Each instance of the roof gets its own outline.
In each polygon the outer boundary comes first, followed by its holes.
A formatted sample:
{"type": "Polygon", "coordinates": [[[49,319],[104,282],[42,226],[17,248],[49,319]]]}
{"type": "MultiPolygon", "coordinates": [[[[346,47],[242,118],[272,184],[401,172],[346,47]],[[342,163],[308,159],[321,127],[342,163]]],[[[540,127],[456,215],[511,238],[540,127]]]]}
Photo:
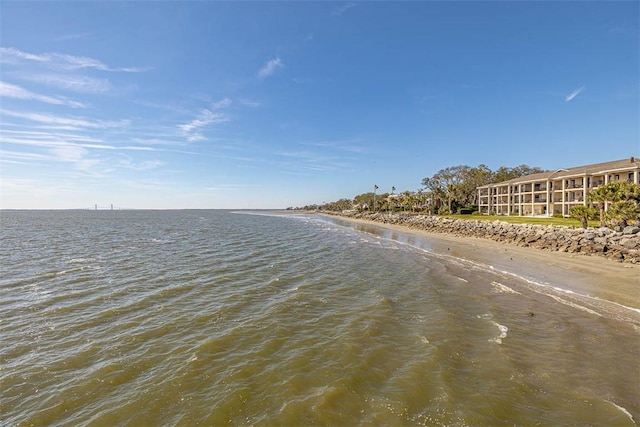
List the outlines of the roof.
{"type": "Polygon", "coordinates": [[[594,164],[561,169],[532,174],[497,183],[489,184],[477,188],[484,188],[501,185],[507,185],[517,183],[523,183],[551,179],[560,179],[568,177],[572,177],[588,175],[595,175],[618,170],[640,169],[640,158],[633,157],[624,159],[594,164]]]}

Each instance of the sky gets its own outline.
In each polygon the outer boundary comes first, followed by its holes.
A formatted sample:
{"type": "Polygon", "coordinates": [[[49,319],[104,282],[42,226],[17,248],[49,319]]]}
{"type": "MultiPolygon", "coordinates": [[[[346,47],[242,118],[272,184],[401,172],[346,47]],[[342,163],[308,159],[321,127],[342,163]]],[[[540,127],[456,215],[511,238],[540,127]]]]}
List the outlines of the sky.
{"type": "Polygon", "coordinates": [[[640,156],[640,3],[636,1],[513,1],[313,2],[134,1],[130,2],[66,1],[36,2],[0,1],[0,207],[6,209],[70,209],[98,207],[165,209],[200,208],[259,209],[295,207],[347,198],[379,188],[378,192],[419,191],[423,179],[451,166],[484,164],[493,170],[524,164],[549,170],[640,156]]]}

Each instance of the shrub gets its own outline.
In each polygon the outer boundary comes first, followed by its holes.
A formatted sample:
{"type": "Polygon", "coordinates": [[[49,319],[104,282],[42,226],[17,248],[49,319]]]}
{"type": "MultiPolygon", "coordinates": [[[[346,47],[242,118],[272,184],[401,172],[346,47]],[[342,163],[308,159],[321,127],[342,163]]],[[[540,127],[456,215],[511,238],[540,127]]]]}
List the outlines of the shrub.
{"type": "Polygon", "coordinates": [[[438,213],[440,215],[450,215],[451,213],[447,206],[441,206],[438,210],[437,214],[438,213]]]}

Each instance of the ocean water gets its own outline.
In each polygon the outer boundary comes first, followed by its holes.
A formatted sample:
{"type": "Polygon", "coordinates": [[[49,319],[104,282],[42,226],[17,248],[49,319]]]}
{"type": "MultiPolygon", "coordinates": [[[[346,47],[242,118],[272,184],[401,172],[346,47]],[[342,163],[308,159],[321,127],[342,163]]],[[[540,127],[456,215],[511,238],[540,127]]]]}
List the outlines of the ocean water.
{"type": "Polygon", "coordinates": [[[193,211],[3,211],[0,215],[0,424],[4,426],[467,426],[634,426],[640,419],[640,324],[637,310],[573,294],[556,285],[434,251],[427,238],[321,216],[197,210],[193,211]]]}

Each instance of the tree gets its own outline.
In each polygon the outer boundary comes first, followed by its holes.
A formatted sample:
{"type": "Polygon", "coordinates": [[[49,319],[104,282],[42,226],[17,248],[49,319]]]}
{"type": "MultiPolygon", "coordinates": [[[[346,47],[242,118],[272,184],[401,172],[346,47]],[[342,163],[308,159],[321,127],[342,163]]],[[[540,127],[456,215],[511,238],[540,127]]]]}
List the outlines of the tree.
{"type": "Polygon", "coordinates": [[[466,171],[466,175],[463,181],[459,186],[459,197],[461,197],[461,202],[463,206],[470,206],[478,204],[478,194],[477,189],[478,187],[492,183],[493,174],[489,168],[483,164],[478,165],[480,166],[470,168],[466,171]]]}
{"type": "Polygon", "coordinates": [[[634,209],[640,200],[640,188],[637,184],[626,181],[614,181],[590,191],[587,196],[588,201],[596,205],[600,213],[600,226],[604,228],[607,219],[613,220],[617,219],[625,224],[631,219],[635,219],[633,215],[634,209]],[[613,209],[608,215],[604,215],[608,205],[613,209]],[[623,204],[616,206],[619,203],[623,204]]]}
{"type": "Polygon", "coordinates": [[[376,196],[376,191],[379,187],[375,184],[374,183],[373,200],[373,209],[375,212],[376,208],[376,201],[375,194],[376,196]]]}
{"type": "Polygon", "coordinates": [[[523,164],[516,167],[512,168],[502,166],[496,170],[493,174],[493,183],[496,183],[506,181],[528,175],[544,172],[544,170],[538,167],[530,167],[527,165],[523,164]]]}
{"type": "Polygon", "coordinates": [[[410,192],[409,191],[405,191],[399,195],[399,202],[404,212],[405,211],[410,207],[413,208],[415,201],[414,195],[410,192]]]}
{"type": "Polygon", "coordinates": [[[452,204],[454,196],[454,194],[456,190],[456,185],[452,184],[448,184],[447,186],[447,190],[448,208],[450,214],[452,211],[452,204]]]}
{"type": "Polygon", "coordinates": [[[606,212],[606,218],[612,223],[622,227],[626,227],[629,221],[640,221],[640,204],[633,200],[626,200],[613,203],[606,212]]]}
{"type": "Polygon", "coordinates": [[[374,203],[374,193],[370,192],[366,193],[364,193],[354,197],[354,205],[358,206],[360,210],[361,209],[373,209],[374,203]]]}
{"type": "Polygon", "coordinates": [[[427,194],[424,193],[422,189],[421,189],[417,192],[413,194],[413,198],[412,211],[416,212],[414,211],[422,210],[427,201],[428,197],[427,194]]]}
{"type": "Polygon", "coordinates": [[[449,167],[438,171],[432,178],[424,178],[422,182],[423,186],[432,192],[433,195],[442,203],[446,202],[450,210],[456,200],[456,195],[459,187],[466,177],[470,168],[464,165],[457,166],[449,167]]]}
{"type": "Polygon", "coordinates": [[[580,220],[583,228],[586,229],[588,228],[588,220],[592,218],[598,214],[597,209],[589,207],[582,205],[578,205],[572,207],[569,212],[570,216],[573,218],[580,220]]]}
{"type": "Polygon", "coordinates": [[[446,168],[439,171],[434,176],[422,179],[422,185],[431,192],[436,204],[446,204],[452,213],[460,207],[469,207],[477,204],[477,188],[484,185],[508,180],[535,173],[543,172],[542,168],[521,165],[514,168],[502,167],[493,173],[485,164],[481,164],[476,167],[461,165],[446,168]]]}
{"type": "Polygon", "coordinates": [[[393,211],[394,210],[394,206],[393,201],[395,198],[394,193],[397,187],[393,186],[392,185],[392,189],[390,197],[388,198],[389,210],[389,211],[393,211]]]}
{"type": "Polygon", "coordinates": [[[348,199],[345,198],[337,200],[337,201],[325,204],[324,209],[331,211],[338,211],[349,210],[353,208],[353,202],[348,199]]]}

